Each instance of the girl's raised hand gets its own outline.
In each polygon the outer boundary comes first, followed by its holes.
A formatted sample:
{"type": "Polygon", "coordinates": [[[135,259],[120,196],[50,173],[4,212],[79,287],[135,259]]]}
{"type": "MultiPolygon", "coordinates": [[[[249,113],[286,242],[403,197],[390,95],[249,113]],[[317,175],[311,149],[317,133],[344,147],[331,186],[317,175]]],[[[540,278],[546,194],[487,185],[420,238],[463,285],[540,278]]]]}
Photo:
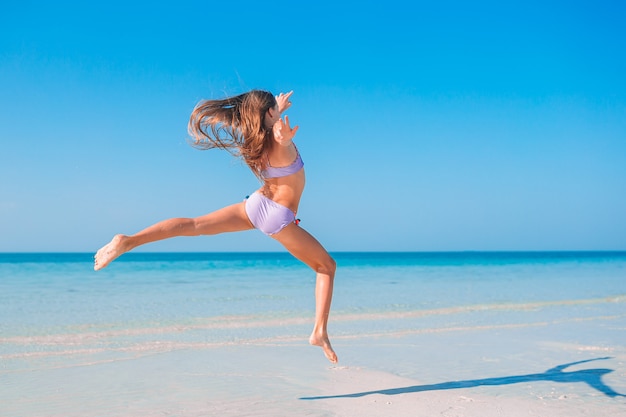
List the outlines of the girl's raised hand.
{"type": "Polygon", "coordinates": [[[293,94],[293,90],[289,92],[285,94],[286,93],[281,93],[277,96],[275,97],[279,108],[279,112],[281,113],[288,109],[291,105],[292,104],[290,100],[291,95],[293,94]]]}
{"type": "Polygon", "coordinates": [[[280,119],[274,124],[273,128],[274,138],[279,145],[285,146],[290,144],[297,131],[299,127],[297,125],[293,128],[290,127],[288,116],[285,116],[284,119],[280,119]]]}

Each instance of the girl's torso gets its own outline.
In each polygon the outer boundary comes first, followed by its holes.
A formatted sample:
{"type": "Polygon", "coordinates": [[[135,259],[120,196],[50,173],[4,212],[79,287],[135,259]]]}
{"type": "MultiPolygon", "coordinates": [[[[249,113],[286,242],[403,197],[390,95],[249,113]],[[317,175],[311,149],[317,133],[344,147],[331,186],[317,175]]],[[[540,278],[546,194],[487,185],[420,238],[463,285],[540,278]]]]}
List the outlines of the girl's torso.
{"type": "Polygon", "coordinates": [[[271,150],[268,156],[267,161],[268,166],[261,172],[264,179],[264,184],[259,190],[264,196],[278,203],[287,207],[297,213],[300,199],[304,189],[305,181],[305,175],[303,167],[303,163],[295,145],[291,144],[290,146],[274,146],[271,150]]]}

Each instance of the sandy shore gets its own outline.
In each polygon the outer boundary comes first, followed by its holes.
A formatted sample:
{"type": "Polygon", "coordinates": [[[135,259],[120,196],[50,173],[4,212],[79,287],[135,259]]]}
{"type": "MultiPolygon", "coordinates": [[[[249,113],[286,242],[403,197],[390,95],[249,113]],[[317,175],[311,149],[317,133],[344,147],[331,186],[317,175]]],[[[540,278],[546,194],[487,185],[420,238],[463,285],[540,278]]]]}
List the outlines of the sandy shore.
{"type": "Polygon", "coordinates": [[[340,365],[330,366],[318,349],[307,345],[305,339],[270,339],[238,344],[156,345],[149,349],[133,349],[112,355],[105,352],[81,352],[25,357],[19,365],[1,371],[0,415],[13,417],[166,416],[361,416],[459,416],[502,417],[531,416],[562,417],[591,416],[597,417],[626,415],[626,318],[622,315],[604,315],[599,311],[570,318],[511,324],[506,322],[483,325],[470,324],[375,335],[335,335],[334,346],[340,356],[340,365]]]}

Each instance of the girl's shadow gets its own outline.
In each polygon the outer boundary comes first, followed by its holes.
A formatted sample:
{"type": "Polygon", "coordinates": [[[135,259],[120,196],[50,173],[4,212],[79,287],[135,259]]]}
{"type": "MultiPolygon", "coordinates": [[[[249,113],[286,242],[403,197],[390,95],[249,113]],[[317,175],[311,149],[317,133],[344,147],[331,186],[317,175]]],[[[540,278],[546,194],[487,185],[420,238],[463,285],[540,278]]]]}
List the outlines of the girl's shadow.
{"type": "Polygon", "coordinates": [[[506,385],[525,382],[529,382],[550,381],[564,383],[573,383],[582,382],[587,384],[592,388],[609,397],[626,397],[626,395],[617,392],[603,382],[602,377],[614,370],[601,368],[595,369],[590,369],[568,372],[563,372],[563,370],[571,366],[598,360],[612,359],[609,357],[603,357],[575,362],[557,366],[542,373],[514,376],[469,380],[446,382],[437,384],[425,385],[418,385],[396,388],[327,396],[305,397],[299,398],[302,400],[313,400],[337,398],[355,398],[374,394],[393,395],[408,393],[414,393],[428,391],[445,390],[465,388],[471,388],[481,386],[491,386],[506,385]]]}

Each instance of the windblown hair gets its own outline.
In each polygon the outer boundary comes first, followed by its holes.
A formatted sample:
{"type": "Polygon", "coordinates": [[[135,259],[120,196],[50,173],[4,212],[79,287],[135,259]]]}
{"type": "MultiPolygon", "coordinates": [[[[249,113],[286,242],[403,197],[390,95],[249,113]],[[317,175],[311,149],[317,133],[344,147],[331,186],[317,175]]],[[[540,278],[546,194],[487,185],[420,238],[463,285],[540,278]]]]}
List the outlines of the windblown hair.
{"type": "Polygon", "coordinates": [[[192,137],[192,146],[203,150],[215,148],[226,150],[238,157],[242,157],[255,175],[260,176],[261,170],[265,168],[265,160],[264,156],[272,145],[273,131],[265,126],[264,121],[267,111],[278,103],[272,93],[259,90],[253,90],[246,93],[222,99],[201,101],[194,109],[190,117],[188,128],[189,133],[192,137]]]}

